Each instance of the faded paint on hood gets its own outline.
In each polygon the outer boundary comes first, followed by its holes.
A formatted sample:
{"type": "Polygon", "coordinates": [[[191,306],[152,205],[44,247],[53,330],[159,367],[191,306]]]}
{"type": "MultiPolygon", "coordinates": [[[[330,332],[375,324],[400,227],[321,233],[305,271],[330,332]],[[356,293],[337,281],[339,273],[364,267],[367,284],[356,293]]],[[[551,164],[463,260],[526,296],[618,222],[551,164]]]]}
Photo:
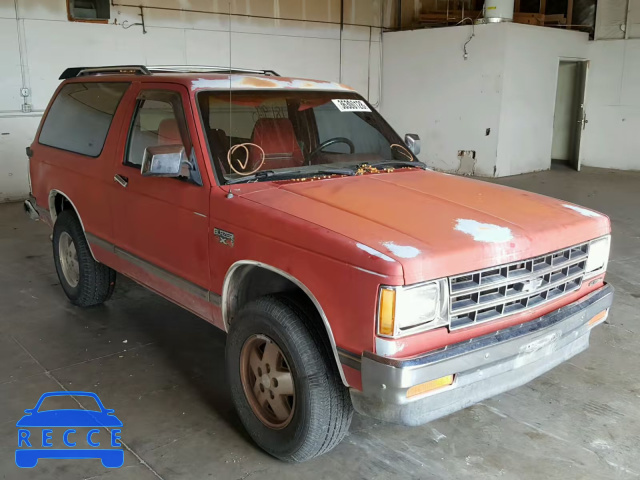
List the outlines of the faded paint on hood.
{"type": "Polygon", "coordinates": [[[275,182],[265,189],[248,188],[241,193],[245,198],[298,217],[351,238],[355,246],[383,262],[393,259],[402,265],[406,284],[462,273],[536,256],[605,235],[610,231],[609,219],[602,214],[558,200],[532,193],[467,178],[414,169],[405,169],[387,173],[300,182],[275,182]]]}

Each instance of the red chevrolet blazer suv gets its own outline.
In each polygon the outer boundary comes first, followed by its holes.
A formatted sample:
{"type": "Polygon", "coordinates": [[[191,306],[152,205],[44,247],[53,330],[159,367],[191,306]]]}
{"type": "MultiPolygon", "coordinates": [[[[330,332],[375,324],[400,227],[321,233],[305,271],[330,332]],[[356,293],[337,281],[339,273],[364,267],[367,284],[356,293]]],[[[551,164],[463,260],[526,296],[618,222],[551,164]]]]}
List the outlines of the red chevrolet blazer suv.
{"type": "Polygon", "coordinates": [[[528,382],[587,348],[592,327],[607,319],[614,289],[604,282],[610,246],[610,221],[605,215],[570,203],[472,179],[435,172],[417,159],[421,143],[416,134],[401,138],[369,103],[348,87],[332,82],[280,77],[273,71],[184,66],[116,66],[66,69],[29,148],[32,197],[24,203],[27,214],[52,226],[54,263],[63,289],[72,303],[82,308],[102,304],[113,294],[117,271],[227,332],[226,365],[233,400],[240,419],[255,442],[273,456],[288,461],[303,461],[331,450],[347,433],[354,410],[381,420],[408,425],[421,425],[528,382]]]}

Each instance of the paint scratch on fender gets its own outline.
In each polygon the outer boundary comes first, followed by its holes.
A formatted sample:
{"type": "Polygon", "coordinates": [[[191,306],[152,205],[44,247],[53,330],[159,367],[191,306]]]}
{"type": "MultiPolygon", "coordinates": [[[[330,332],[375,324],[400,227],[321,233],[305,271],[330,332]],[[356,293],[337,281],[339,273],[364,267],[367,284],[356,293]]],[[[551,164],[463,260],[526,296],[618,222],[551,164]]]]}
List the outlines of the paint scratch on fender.
{"type": "Polygon", "coordinates": [[[419,255],[421,252],[420,250],[414,247],[410,246],[397,245],[393,242],[383,242],[383,245],[392,253],[396,256],[402,258],[413,258],[419,255]]]}
{"type": "Polygon", "coordinates": [[[393,356],[403,351],[406,346],[404,342],[396,340],[387,340],[376,336],[375,342],[376,348],[376,353],[386,357],[393,356]]]}
{"type": "Polygon", "coordinates": [[[594,211],[574,205],[566,204],[561,205],[566,208],[570,209],[586,217],[601,217],[602,215],[594,211]]]}
{"type": "Polygon", "coordinates": [[[375,272],[359,267],[355,266],[354,268],[358,270],[368,274],[377,276],[385,278],[388,276],[386,275],[375,272]]]}
{"type": "Polygon", "coordinates": [[[357,247],[362,250],[373,256],[377,257],[383,260],[390,262],[396,261],[392,258],[366,245],[359,243],[357,243],[357,247]]]}
{"type": "Polygon", "coordinates": [[[500,243],[507,242],[513,239],[512,231],[509,228],[496,225],[483,223],[468,219],[458,219],[455,228],[458,231],[472,236],[477,241],[491,243],[500,243]]]}

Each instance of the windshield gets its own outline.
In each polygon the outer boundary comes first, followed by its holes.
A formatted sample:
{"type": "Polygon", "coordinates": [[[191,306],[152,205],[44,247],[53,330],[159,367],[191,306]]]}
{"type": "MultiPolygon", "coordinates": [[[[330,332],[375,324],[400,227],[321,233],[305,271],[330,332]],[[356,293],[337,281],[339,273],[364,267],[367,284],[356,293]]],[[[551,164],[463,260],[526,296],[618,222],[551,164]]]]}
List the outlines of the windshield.
{"type": "Polygon", "coordinates": [[[226,183],[235,183],[247,180],[263,180],[334,174],[353,174],[354,169],[365,164],[384,168],[387,161],[394,168],[417,161],[400,138],[376,111],[371,108],[359,95],[349,92],[301,91],[279,91],[245,91],[219,92],[205,91],[198,94],[199,106],[213,161],[219,176],[226,183]]]}

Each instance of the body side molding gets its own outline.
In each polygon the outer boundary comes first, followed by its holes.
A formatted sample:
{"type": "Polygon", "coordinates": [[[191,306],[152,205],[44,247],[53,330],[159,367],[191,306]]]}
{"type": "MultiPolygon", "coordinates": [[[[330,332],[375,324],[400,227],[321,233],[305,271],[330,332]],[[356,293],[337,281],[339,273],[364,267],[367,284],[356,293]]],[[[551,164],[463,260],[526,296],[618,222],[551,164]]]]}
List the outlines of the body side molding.
{"type": "Polygon", "coordinates": [[[89,243],[104,249],[114,254],[132,264],[165,281],[193,295],[203,299],[217,306],[221,305],[221,296],[170,272],[131,253],[114,245],[113,244],[90,233],[85,233],[89,243]]]}

